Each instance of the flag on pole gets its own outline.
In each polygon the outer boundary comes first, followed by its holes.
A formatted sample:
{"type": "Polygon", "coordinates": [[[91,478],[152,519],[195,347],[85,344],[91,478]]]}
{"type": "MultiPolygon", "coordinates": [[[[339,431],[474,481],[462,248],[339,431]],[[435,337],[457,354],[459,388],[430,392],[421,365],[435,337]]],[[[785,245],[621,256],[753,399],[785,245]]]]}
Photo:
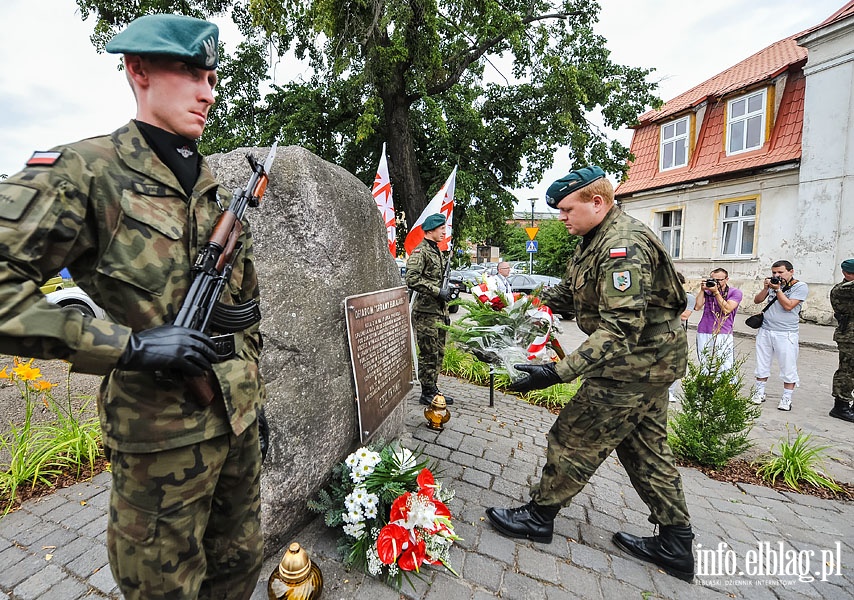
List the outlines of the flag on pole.
{"type": "Polygon", "coordinates": [[[446,236],[439,246],[442,251],[447,251],[452,238],[452,228],[456,169],[456,165],[444,185],[437,193],[426,207],[408,233],[404,244],[406,253],[408,256],[423,239],[424,233],[421,226],[427,217],[433,214],[440,213],[444,214],[446,218],[446,236]]]}
{"type": "Polygon", "coordinates": [[[387,230],[388,244],[392,256],[396,256],[396,222],[392,194],[392,190],[389,177],[384,142],[378,169],[372,189],[372,193],[381,214],[387,230]]]}

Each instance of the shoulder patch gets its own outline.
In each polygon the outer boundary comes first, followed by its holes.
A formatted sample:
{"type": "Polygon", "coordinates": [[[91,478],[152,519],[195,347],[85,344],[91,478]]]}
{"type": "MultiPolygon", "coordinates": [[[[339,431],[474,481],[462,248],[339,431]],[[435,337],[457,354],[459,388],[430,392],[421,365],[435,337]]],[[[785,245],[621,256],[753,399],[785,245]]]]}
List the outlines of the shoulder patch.
{"type": "Polygon", "coordinates": [[[36,198],[40,192],[36,189],[11,183],[0,182],[0,219],[11,221],[18,221],[27,209],[36,198]]]}
{"type": "Polygon", "coordinates": [[[610,248],[609,253],[610,258],[625,258],[627,255],[627,247],[620,247],[618,248],[610,248]]]}
{"type": "Polygon", "coordinates": [[[617,291],[623,292],[629,289],[632,284],[631,272],[627,270],[626,271],[614,272],[612,274],[613,282],[613,286],[617,291]]]}
{"type": "Polygon", "coordinates": [[[412,253],[413,255],[421,252],[421,248],[415,248],[412,253]]]}
{"type": "Polygon", "coordinates": [[[61,156],[61,152],[55,151],[35,151],[26,164],[26,166],[53,166],[61,156]]]}

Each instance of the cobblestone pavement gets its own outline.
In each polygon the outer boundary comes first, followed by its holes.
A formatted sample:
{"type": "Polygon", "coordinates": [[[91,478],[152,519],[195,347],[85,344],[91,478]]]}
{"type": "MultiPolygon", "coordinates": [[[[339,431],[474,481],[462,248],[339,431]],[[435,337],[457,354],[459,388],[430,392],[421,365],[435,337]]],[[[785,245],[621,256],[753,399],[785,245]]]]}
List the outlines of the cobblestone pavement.
{"type": "MultiPolygon", "coordinates": [[[[428,431],[415,390],[404,400],[409,410],[404,444],[421,447],[442,465],[441,480],[457,494],[449,504],[462,540],[452,549],[452,564],[460,575],[459,579],[441,568],[427,567],[413,589],[405,587],[400,593],[362,574],[343,570],[336,548],[336,534],[316,519],[295,537],[322,569],[326,583],[322,598],[340,600],[360,599],[479,600],[498,597],[513,600],[743,598],[757,599],[854,598],[854,504],[747,485],[734,485],[711,480],[694,469],[680,469],[695,531],[699,574],[692,586],[628,556],[613,545],[610,537],[618,530],[651,536],[648,514],[615,456],[610,457],[569,507],[560,511],[553,544],[542,544],[508,539],[497,534],[483,517],[486,506],[514,506],[527,501],[527,490],[544,464],[546,435],[555,415],[498,392],[491,408],[488,389],[442,376],[440,387],[458,400],[444,432],[428,431]]],[[[81,483],[24,506],[0,520],[0,600],[119,598],[107,562],[105,536],[110,478],[103,473],[89,482],[81,483]]],[[[830,407],[802,373],[802,411],[786,418],[810,424],[825,439],[850,452],[851,425],[823,416],[830,407]],[[815,400],[815,411],[806,408],[815,400]]],[[[282,553],[268,559],[252,600],[266,599],[265,582],[282,553]]],[[[767,406],[762,409],[769,433],[760,433],[761,441],[779,432],[776,412],[767,406]]],[[[831,373],[837,364],[828,339],[827,347],[814,346],[823,353],[823,368],[831,373]]],[[[850,474],[852,466],[846,457],[838,465],[850,474]]]]}

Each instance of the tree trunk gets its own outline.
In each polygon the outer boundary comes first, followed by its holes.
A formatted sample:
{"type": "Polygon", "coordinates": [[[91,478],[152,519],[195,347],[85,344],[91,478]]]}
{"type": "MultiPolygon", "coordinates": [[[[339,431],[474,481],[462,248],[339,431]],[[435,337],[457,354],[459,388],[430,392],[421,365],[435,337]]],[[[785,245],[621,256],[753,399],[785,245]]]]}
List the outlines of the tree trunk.
{"type": "Polygon", "coordinates": [[[385,80],[386,84],[379,91],[383,104],[387,135],[389,176],[392,184],[394,202],[396,211],[404,211],[407,229],[412,227],[428,203],[423,187],[410,128],[410,104],[405,93],[403,73],[400,72],[385,80]]]}

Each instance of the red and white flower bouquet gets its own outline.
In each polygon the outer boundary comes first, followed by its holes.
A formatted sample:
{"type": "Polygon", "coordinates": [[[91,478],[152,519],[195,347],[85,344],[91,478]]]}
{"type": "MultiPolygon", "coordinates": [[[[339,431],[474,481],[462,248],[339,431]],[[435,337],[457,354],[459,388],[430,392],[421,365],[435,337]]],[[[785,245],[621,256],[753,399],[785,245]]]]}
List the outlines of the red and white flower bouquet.
{"type": "Polygon", "coordinates": [[[327,527],[341,528],[343,534],[338,543],[346,566],[355,566],[399,589],[404,578],[411,583],[410,574],[418,574],[423,565],[442,565],[456,575],[449,562],[450,548],[457,539],[446,502],[453,498],[453,492],[446,490],[435,480],[427,461],[401,445],[391,445],[361,448],[333,469],[333,482],[319,494],[317,500],[308,502],[310,509],[324,514],[327,527]]]}

